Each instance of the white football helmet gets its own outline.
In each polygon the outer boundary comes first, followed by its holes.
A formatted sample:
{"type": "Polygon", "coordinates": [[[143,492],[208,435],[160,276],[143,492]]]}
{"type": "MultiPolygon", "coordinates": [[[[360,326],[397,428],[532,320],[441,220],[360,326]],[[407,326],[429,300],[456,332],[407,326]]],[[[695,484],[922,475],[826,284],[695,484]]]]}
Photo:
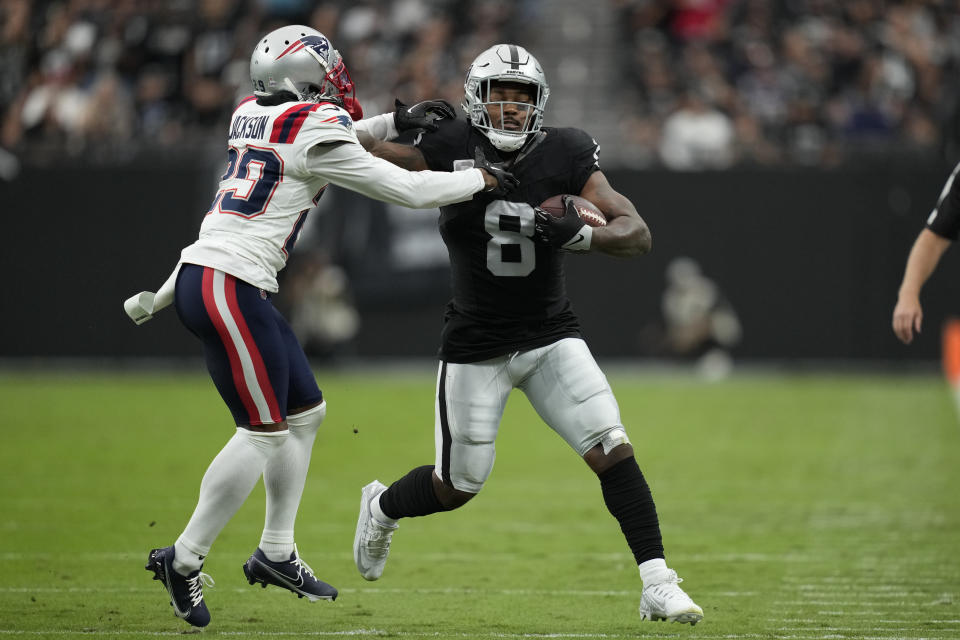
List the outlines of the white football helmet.
{"type": "Polygon", "coordinates": [[[521,148],[530,134],[540,131],[545,105],[550,94],[543,70],[535,57],[522,47],[508,44],[498,44],[481,53],[469,67],[464,85],[465,93],[462,105],[473,125],[484,133],[496,148],[508,152],[521,148]],[[523,83],[533,85],[534,105],[523,105],[529,108],[528,114],[519,131],[505,129],[502,122],[492,122],[487,109],[488,105],[501,106],[509,103],[489,101],[491,83],[497,81],[523,83]]]}
{"type": "Polygon", "coordinates": [[[299,100],[309,102],[330,101],[345,107],[354,101],[354,85],[339,53],[322,33],[306,26],[291,25],[277,29],[263,37],[257,45],[251,57],[250,70],[254,93],[257,97],[268,97],[284,91],[294,94],[299,100]]]}

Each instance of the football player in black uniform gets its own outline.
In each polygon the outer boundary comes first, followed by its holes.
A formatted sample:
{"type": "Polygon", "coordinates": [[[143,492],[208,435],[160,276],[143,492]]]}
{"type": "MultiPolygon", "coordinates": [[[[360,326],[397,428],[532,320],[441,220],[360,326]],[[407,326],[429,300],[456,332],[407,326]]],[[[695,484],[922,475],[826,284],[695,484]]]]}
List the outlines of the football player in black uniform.
{"type": "Polygon", "coordinates": [[[543,420],[572,446],[598,476],[606,506],[619,523],[638,565],[643,583],[640,611],[644,619],[663,619],[694,624],[704,617],[702,610],[678,585],[680,578],[666,564],[655,505],[624,428],[612,390],[585,343],[565,292],[563,265],[565,253],[595,250],[618,256],[639,256],[651,250],[650,232],[630,201],[611,187],[598,166],[598,144],[580,129],[540,127],[549,90],[538,61],[522,47],[501,43],[478,55],[467,73],[463,105],[469,120],[445,118],[434,121],[410,146],[360,138],[372,152],[409,169],[460,170],[492,160],[512,173],[520,183],[507,197],[480,192],[472,200],[440,208],[439,226],[451,260],[453,297],[445,313],[437,389],[435,464],[416,468],[388,488],[376,481],[364,487],[354,545],[355,562],[364,579],[375,580],[381,576],[398,519],[457,509],[479,492],[493,467],[495,440],[509,392],[521,388],[543,420]],[[606,227],[586,227],[568,199],[564,216],[556,218],[538,209],[538,205],[555,194],[578,194],[598,206],[610,222],[606,227]]]}
{"type": "Polygon", "coordinates": [[[960,190],[957,186],[956,180],[960,167],[960,163],[954,169],[943,188],[936,205],[916,240],[910,252],[900,288],[893,316],[893,329],[898,338],[905,344],[911,344],[915,332],[920,333],[923,315],[919,298],[922,287],[933,273],[940,259],[950,245],[960,237],[960,190]]]}

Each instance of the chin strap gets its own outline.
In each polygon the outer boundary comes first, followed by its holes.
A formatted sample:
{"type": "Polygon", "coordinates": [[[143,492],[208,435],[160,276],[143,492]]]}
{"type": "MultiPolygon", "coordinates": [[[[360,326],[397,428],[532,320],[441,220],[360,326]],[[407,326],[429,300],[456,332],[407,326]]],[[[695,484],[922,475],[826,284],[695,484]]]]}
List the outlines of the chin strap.
{"type": "Polygon", "coordinates": [[[313,93],[309,95],[305,95],[298,91],[292,81],[288,78],[284,78],[283,83],[286,89],[295,95],[300,101],[331,102],[342,106],[348,113],[354,121],[360,121],[363,117],[363,110],[359,102],[354,97],[329,97],[313,93]]]}
{"type": "Polygon", "coordinates": [[[298,91],[295,85],[288,77],[284,77],[283,84],[284,88],[295,96],[297,97],[297,99],[302,101],[307,99],[307,96],[305,96],[298,91]]]}

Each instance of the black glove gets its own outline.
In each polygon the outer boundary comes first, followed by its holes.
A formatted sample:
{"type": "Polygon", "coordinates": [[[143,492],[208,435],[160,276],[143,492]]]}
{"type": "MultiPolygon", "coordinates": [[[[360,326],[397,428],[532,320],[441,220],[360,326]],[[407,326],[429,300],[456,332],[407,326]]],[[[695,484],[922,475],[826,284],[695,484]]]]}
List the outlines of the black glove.
{"type": "Polygon", "coordinates": [[[535,214],[535,228],[534,239],[539,242],[553,247],[577,251],[588,251],[593,232],[580,217],[571,198],[564,196],[562,200],[564,205],[564,215],[558,218],[539,208],[534,208],[535,214]]]}
{"type": "Polygon", "coordinates": [[[435,131],[439,126],[435,124],[435,120],[448,119],[456,119],[456,112],[451,104],[444,100],[431,100],[420,102],[409,107],[399,100],[395,100],[394,120],[398,133],[412,129],[424,129],[428,131],[435,131]]]}
{"type": "Polygon", "coordinates": [[[506,195],[515,189],[520,184],[515,176],[503,168],[501,163],[493,163],[486,159],[483,153],[482,148],[478,145],[475,149],[474,167],[485,170],[497,180],[497,186],[484,189],[484,193],[489,193],[495,196],[501,197],[506,195]]]}

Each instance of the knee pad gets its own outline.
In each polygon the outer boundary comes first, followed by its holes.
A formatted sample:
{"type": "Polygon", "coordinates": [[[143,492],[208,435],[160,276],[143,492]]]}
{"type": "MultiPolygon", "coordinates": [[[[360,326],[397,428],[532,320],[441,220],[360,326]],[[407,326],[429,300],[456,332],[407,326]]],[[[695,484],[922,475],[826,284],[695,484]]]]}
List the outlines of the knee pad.
{"type": "Polygon", "coordinates": [[[257,432],[238,427],[236,437],[246,442],[266,455],[269,456],[286,442],[289,431],[265,432],[257,432]]]}
{"type": "Polygon", "coordinates": [[[496,454],[494,442],[482,443],[464,443],[455,441],[451,444],[449,465],[447,469],[443,469],[443,461],[439,460],[438,468],[449,472],[449,477],[440,476],[456,489],[470,493],[479,493],[492,470],[496,454]]]}
{"type": "Polygon", "coordinates": [[[326,402],[324,401],[312,408],[302,412],[288,416],[286,421],[290,430],[295,432],[316,431],[325,418],[326,412],[326,402]]]}

